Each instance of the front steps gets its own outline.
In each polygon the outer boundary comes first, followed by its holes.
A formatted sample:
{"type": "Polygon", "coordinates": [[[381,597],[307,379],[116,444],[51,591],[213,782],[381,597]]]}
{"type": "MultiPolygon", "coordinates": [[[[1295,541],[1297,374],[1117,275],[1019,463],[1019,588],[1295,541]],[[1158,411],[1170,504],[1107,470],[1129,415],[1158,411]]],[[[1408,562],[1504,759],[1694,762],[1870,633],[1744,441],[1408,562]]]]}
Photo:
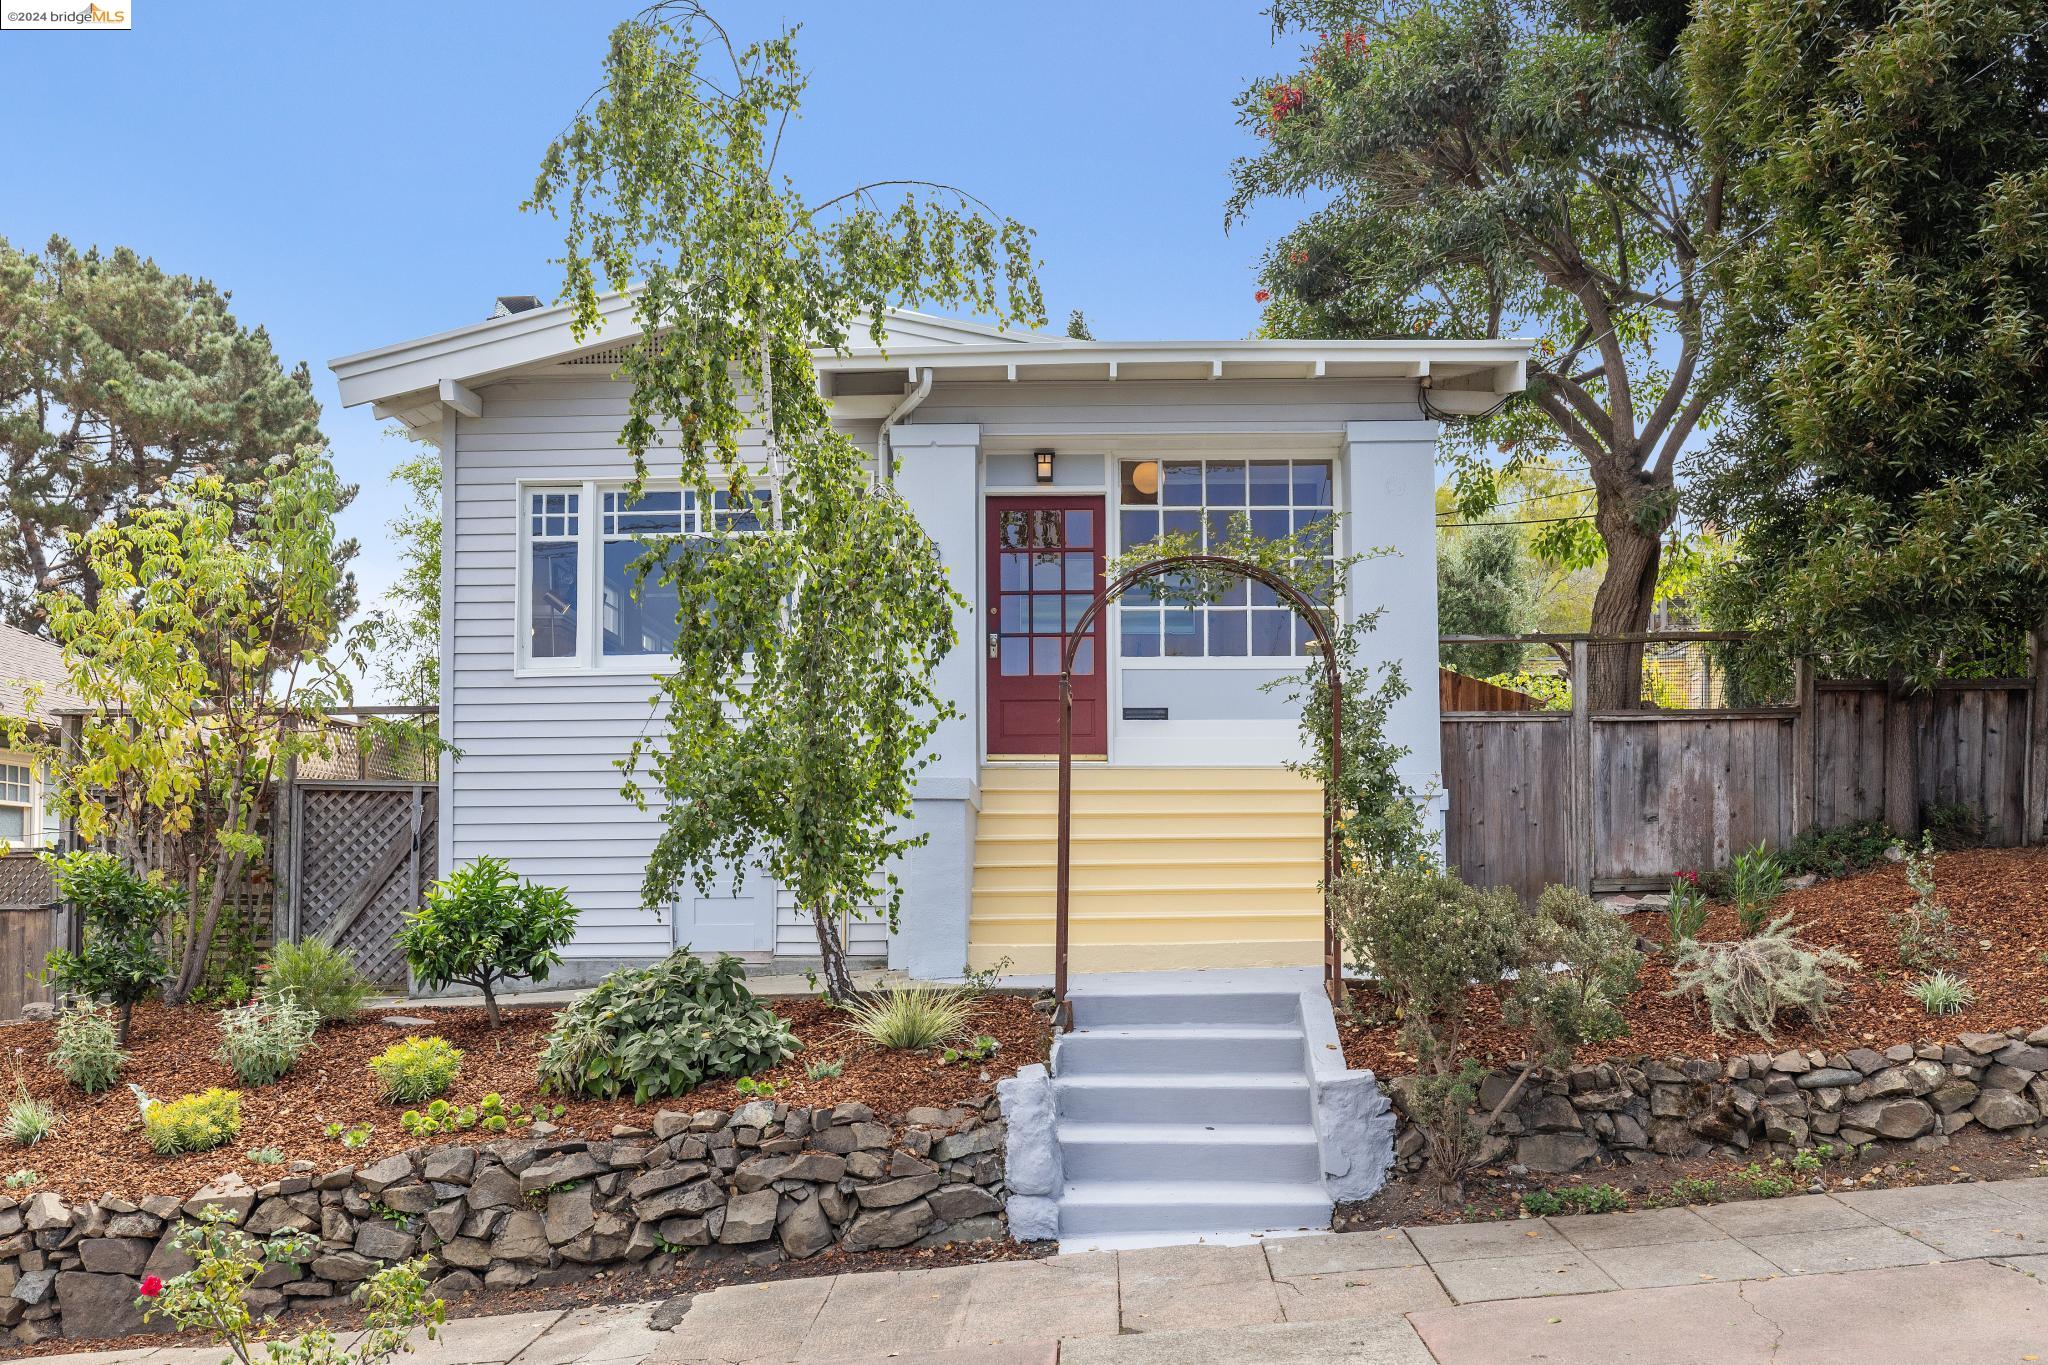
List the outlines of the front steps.
{"type": "Polygon", "coordinates": [[[1053,1067],[1054,1125],[1065,1181],[1059,1200],[1059,1233],[1064,1248],[1119,1247],[1221,1239],[1328,1227],[1333,1205],[1323,1186],[1299,993],[1286,982],[1270,990],[1205,990],[1199,974],[1178,974],[1170,980],[1078,979],[1071,992],[1075,1027],[1056,1042],[1053,1067]]]}

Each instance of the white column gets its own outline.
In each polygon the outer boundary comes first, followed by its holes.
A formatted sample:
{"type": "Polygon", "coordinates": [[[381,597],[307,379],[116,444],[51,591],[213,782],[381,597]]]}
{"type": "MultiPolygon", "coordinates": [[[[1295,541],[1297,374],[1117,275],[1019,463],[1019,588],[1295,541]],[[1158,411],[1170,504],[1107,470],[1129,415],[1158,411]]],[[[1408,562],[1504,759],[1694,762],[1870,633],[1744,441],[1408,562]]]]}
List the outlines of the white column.
{"type": "Polygon", "coordinates": [[[1432,420],[1371,420],[1346,423],[1345,463],[1347,479],[1345,543],[1348,552],[1386,546],[1395,552],[1354,566],[1347,587],[1352,611],[1385,608],[1376,629],[1365,640],[1362,653],[1367,659],[1397,661],[1411,690],[1389,713],[1389,738],[1410,750],[1400,774],[1417,791],[1441,786],[1441,733],[1437,675],[1438,645],[1435,504],[1435,460],[1440,424],[1432,420]]]}
{"type": "Polygon", "coordinates": [[[975,424],[904,425],[890,432],[897,488],[936,544],[954,588],[964,600],[954,615],[959,641],[935,671],[936,690],[955,704],[961,714],[940,724],[931,744],[934,761],[922,772],[915,802],[915,826],[932,837],[927,845],[908,854],[900,871],[905,891],[898,935],[891,940],[890,964],[923,979],[958,977],[966,962],[978,791],[981,709],[980,529],[979,426],[975,424]]]}

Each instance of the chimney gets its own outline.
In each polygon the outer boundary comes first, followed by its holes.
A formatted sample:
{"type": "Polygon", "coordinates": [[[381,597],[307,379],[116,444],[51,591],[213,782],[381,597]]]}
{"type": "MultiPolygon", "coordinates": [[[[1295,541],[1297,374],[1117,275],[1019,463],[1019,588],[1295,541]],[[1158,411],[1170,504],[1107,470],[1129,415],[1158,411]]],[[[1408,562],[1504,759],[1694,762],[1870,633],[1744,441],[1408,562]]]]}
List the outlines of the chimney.
{"type": "Polygon", "coordinates": [[[489,316],[494,319],[530,311],[542,307],[542,301],[535,295],[505,295],[497,297],[494,308],[489,316]]]}

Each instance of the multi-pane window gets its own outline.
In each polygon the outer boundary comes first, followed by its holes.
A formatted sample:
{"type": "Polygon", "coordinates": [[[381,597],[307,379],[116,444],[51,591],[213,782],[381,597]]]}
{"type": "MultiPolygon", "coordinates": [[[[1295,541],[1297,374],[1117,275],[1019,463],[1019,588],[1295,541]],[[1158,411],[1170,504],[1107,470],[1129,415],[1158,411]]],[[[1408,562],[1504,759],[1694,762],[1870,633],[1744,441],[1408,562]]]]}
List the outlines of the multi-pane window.
{"type": "MultiPolygon", "coordinates": [[[[1328,460],[1189,460],[1126,460],[1121,463],[1119,507],[1121,545],[1125,552],[1169,534],[1182,533],[1201,551],[1221,551],[1229,540],[1234,520],[1244,518],[1252,535],[1269,541],[1302,532],[1315,556],[1293,561],[1292,573],[1313,596],[1326,597],[1333,552],[1333,463],[1328,460]]],[[[1265,585],[1238,581],[1215,602],[1194,606],[1165,603],[1142,583],[1124,596],[1119,607],[1122,655],[1126,658],[1172,657],[1191,658],[1284,657],[1305,653],[1310,634],[1307,625],[1265,585]]]]}
{"type": "Polygon", "coordinates": [[[0,842],[18,848],[29,836],[34,797],[34,786],[30,769],[24,764],[0,763],[0,842]]]}
{"type": "Polygon", "coordinates": [[[769,513],[771,494],[766,488],[753,490],[750,498],[734,500],[726,490],[715,491],[707,517],[696,489],[648,490],[632,501],[622,489],[601,494],[602,592],[602,652],[607,658],[670,654],[676,637],[679,603],[674,585],[664,582],[657,568],[637,578],[633,566],[646,555],[651,543],[664,539],[710,537],[759,531],[769,513]]]}
{"type": "Polygon", "coordinates": [[[537,490],[529,493],[529,606],[530,656],[535,659],[574,659],[578,651],[578,604],[581,525],[581,493],[573,490],[537,490]]]}

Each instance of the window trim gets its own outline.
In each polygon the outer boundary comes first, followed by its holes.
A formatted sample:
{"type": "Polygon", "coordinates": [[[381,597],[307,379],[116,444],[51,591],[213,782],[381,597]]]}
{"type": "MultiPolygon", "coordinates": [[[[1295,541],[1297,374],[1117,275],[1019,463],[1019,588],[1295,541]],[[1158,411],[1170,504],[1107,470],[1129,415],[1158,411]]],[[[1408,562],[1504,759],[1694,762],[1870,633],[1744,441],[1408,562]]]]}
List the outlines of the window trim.
{"type": "MultiPolygon", "coordinates": [[[[1122,467],[1125,462],[1211,461],[1327,461],[1331,467],[1331,513],[1335,523],[1331,554],[1336,559],[1344,558],[1349,534],[1346,497],[1347,461],[1340,453],[1316,451],[1260,451],[1249,448],[1215,449],[1131,449],[1114,452],[1106,465],[1109,478],[1106,500],[1111,527],[1111,553],[1112,559],[1135,547],[1122,543],[1122,467]]],[[[1254,672],[1279,676],[1298,674],[1310,654],[1222,656],[1133,656],[1122,651],[1122,603],[1118,602],[1111,629],[1117,668],[1144,671],[1180,671],[1185,670],[1254,672]]],[[[1336,623],[1346,620],[1346,601],[1351,585],[1348,581],[1338,585],[1338,599],[1332,606],[1336,623]]]]}
{"type": "MultiPolygon", "coordinates": [[[[622,475],[608,478],[519,478],[515,480],[515,579],[513,676],[517,679],[612,676],[649,679],[662,675],[671,654],[607,655],[602,650],[604,544],[602,495],[623,489],[631,480],[622,475]],[[550,491],[581,493],[577,546],[577,652],[559,660],[532,656],[531,599],[533,585],[530,495],[550,491]]],[[[682,488],[681,480],[649,479],[645,487],[656,492],[682,488]]],[[[754,489],[770,491],[771,503],[780,495],[763,474],[753,481],[754,489]]]]}
{"type": "Polygon", "coordinates": [[[0,843],[5,843],[12,853],[35,851],[53,847],[56,830],[44,818],[48,811],[48,794],[44,788],[37,765],[29,755],[12,750],[0,749],[0,768],[20,768],[26,775],[27,796],[22,800],[16,800],[10,795],[0,795],[0,806],[23,811],[23,833],[19,840],[10,840],[0,835],[0,843]]]}

